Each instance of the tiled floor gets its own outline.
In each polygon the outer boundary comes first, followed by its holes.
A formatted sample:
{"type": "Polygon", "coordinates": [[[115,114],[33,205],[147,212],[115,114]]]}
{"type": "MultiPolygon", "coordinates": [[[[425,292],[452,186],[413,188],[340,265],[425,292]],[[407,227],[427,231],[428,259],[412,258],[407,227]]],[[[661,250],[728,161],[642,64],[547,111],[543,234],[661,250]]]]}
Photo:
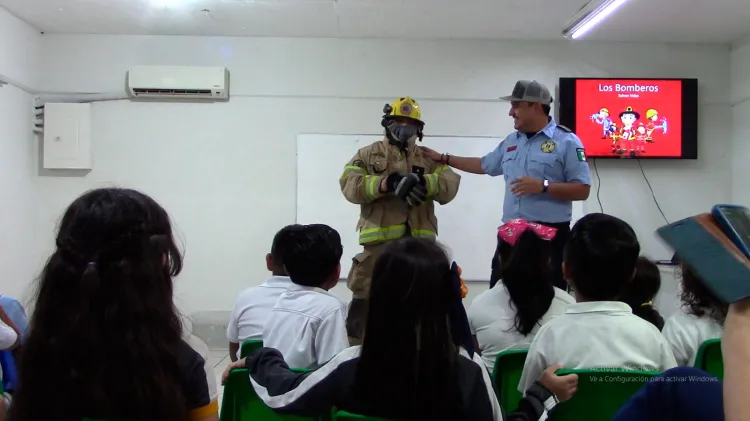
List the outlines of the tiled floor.
{"type": "Polygon", "coordinates": [[[211,350],[211,360],[214,370],[216,378],[216,382],[218,389],[218,400],[220,406],[223,395],[223,388],[221,385],[221,378],[222,374],[231,361],[228,355],[228,350],[225,349],[221,350],[211,350]]]}

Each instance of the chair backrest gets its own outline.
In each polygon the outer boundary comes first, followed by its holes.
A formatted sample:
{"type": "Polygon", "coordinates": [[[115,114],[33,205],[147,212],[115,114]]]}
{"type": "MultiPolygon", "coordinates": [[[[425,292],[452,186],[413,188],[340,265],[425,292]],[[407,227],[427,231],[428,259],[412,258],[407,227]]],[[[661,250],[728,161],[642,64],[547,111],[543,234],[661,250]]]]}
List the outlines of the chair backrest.
{"type": "Polygon", "coordinates": [[[496,359],[492,375],[498,397],[499,402],[505,413],[509,414],[516,410],[522,395],[518,388],[526,357],[528,350],[510,350],[499,353],[496,359]]]}
{"type": "Polygon", "coordinates": [[[333,421],[393,421],[387,419],[374,417],[370,417],[354,414],[344,411],[335,411],[333,417],[333,421]]]}
{"type": "Polygon", "coordinates": [[[723,357],[721,349],[721,339],[711,339],[704,342],[700,347],[697,354],[694,366],[715,376],[720,379],[723,379],[724,370],[723,363],[723,357]]]}
{"type": "MultiPolygon", "coordinates": [[[[220,416],[220,421],[241,421],[252,420],[275,421],[318,421],[319,417],[301,417],[277,414],[274,410],[270,408],[258,397],[250,383],[249,376],[249,371],[246,369],[236,369],[231,371],[224,387],[220,416]]],[[[310,371],[308,370],[294,370],[297,371],[310,371]]]]}
{"type": "Polygon", "coordinates": [[[575,395],[569,400],[558,405],[552,414],[551,421],[611,421],[623,404],[628,400],[651,378],[661,373],[646,371],[610,370],[593,369],[589,370],[582,369],[580,370],[558,370],[557,375],[564,375],[574,373],[578,375],[578,389],[575,395]]]}
{"type": "Polygon", "coordinates": [[[248,340],[243,342],[240,349],[240,358],[244,358],[253,352],[263,347],[263,343],[262,340],[248,340]]]}

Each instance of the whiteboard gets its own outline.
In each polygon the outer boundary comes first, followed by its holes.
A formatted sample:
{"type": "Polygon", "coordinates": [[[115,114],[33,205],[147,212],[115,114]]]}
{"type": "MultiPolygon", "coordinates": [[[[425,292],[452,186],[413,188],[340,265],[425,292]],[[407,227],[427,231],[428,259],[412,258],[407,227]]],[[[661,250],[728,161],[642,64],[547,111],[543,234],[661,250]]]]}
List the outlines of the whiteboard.
{"type": "MultiPolygon", "coordinates": [[[[331,226],[341,234],[344,251],[342,262],[342,277],[346,276],[351,266],[351,258],[361,251],[356,226],[359,216],[359,206],[348,202],[341,193],[338,181],[346,164],[360,148],[382,139],[382,135],[349,135],[299,134],[297,141],[297,224],[321,223],[331,226]]],[[[462,177],[458,194],[453,201],[443,206],[435,203],[439,227],[438,240],[450,251],[452,259],[462,266],[465,280],[488,280],[490,275],[490,264],[496,245],[496,229],[501,224],[504,189],[504,177],[492,177],[459,172],[462,177]]],[[[422,143],[436,150],[462,156],[483,156],[494,149],[502,139],[473,137],[459,138],[434,138],[426,137],[422,143]]]]}

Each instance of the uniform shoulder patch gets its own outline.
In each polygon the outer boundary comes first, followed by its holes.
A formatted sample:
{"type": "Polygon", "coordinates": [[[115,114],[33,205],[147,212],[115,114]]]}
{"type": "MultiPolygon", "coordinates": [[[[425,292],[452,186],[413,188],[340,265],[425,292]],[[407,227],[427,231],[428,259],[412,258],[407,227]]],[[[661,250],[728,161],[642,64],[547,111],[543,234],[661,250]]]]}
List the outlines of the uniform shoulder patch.
{"type": "Polygon", "coordinates": [[[578,160],[582,162],[586,162],[588,160],[587,159],[584,148],[576,148],[576,152],[578,160]]]}
{"type": "Polygon", "coordinates": [[[559,125],[556,126],[565,132],[570,133],[572,133],[572,130],[566,126],[557,124],[559,125]]]}

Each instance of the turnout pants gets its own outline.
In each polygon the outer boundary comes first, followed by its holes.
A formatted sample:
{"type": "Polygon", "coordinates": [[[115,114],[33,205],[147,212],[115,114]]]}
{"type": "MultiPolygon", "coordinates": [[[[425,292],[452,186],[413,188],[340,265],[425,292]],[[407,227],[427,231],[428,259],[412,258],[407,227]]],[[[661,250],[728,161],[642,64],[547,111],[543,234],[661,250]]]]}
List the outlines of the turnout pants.
{"type": "Polygon", "coordinates": [[[347,278],[347,285],[353,294],[353,298],[350,304],[347,317],[346,324],[347,331],[351,345],[360,344],[364,332],[367,312],[367,307],[374,264],[387,243],[383,243],[371,246],[364,246],[363,251],[355,256],[352,260],[352,265],[347,278]]]}
{"type": "MultiPolygon", "coordinates": [[[[551,260],[553,285],[563,290],[568,290],[567,282],[564,279],[562,271],[563,251],[570,233],[570,222],[558,223],[548,223],[537,221],[530,221],[557,229],[557,232],[552,241],[551,260]]],[[[498,237],[498,244],[492,260],[491,268],[490,289],[502,278],[501,268],[499,260],[500,248],[502,244],[502,240],[498,237]]]]}

